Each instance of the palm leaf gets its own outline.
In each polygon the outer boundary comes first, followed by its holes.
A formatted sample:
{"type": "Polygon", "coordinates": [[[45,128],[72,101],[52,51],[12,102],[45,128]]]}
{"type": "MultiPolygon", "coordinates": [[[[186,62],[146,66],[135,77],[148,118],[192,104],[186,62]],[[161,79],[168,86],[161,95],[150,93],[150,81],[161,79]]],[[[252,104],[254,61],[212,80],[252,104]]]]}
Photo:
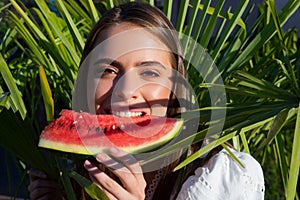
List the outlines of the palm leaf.
{"type": "MultiPolygon", "coordinates": [[[[290,152],[290,145],[286,145],[288,138],[291,134],[291,129],[295,136],[294,140],[298,140],[299,127],[294,125],[300,117],[296,113],[299,106],[300,50],[297,51],[297,36],[294,31],[283,32],[281,28],[300,6],[299,0],[289,0],[281,11],[277,11],[273,0],[267,1],[262,8],[262,12],[252,27],[245,27],[247,16],[250,16],[252,8],[248,8],[248,0],[241,1],[233,13],[222,9],[226,0],[217,2],[215,7],[211,7],[212,1],[181,1],[179,15],[175,16],[173,5],[175,1],[165,0],[164,11],[169,19],[176,20],[176,28],[180,33],[183,45],[184,56],[187,60],[187,65],[189,80],[195,91],[200,108],[181,115],[187,119],[193,119],[200,113],[199,125],[204,128],[201,132],[194,133],[184,139],[175,142],[162,151],[160,155],[151,155],[148,159],[141,162],[145,164],[183,148],[193,143],[200,142],[204,139],[209,129],[215,127],[224,120],[221,116],[211,121],[212,112],[219,111],[226,112],[226,117],[222,137],[215,140],[215,144],[223,145],[223,141],[232,141],[237,148],[248,153],[257,152],[256,156],[262,163],[268,155],[277,156],[276,161],[280,167],[285,190],[291,199],[295,196],[296,178],[298,172],[299,162],[295,156],[299,153],[294,141],[293,152],[290,152]],[[209,97],[210,90],[222,91],[225,87],[228,105],[216,106],[209,97]],[[212,75],[211,71],[212,60],[220,72],[212,75]],[[225,85],[215,81],[222,76],[225,85]],[[188,63],[198,63],[197,69],[188,63]],[[291,153],[293,158],[289,164],[291,153]],[[197,48],[200,43],[203,48],[197,48]],[[184,36],[190,39],[185,40],[184,36]]],[[[16,68],[24,70],[28,63],[33,66],[43,65],[49,86],[53,89],[53,97],[54,105],[64,102],[70,107],[72,86],[76,76],[84,41],[93,25],[101,16],[92,0],[66,1],[57,0],[56,3],[52,3],[58,14],[49,9],[49,2],[44,0],[40,1],[36,0],[37,7],[28,9],[21,1],[11,0],[12,5],[18,12],[9,12],[13,29],[9,30],[0,46],[4,59],[8,60],[16,49],[20,49],[23,53],[21,59],[27,60],[21,64],[16,60],[7,63],[5,67],[10,70],[10,74],[14,75],[19,73],[16,68]],[[25,43],[20,41],[16,36],[22,39],[25,43]]],[[[17,111],[22,105],[13,103],[12,95],[4,97],[1,106],[6,102],[6,108],[9,104],[17,111]]],[[[179,166],[182,167],[196,158],[208,152],[213,145],[194,155],[179,166]]],[[[100,3],[107,8],[111,8],[125,1],[109,0],[100,3]]],[[[10,94],[19,95],[28,79],[18,88],[13,88],[18,93],[12,93],[9,88],[10,94]]],[[[29,97],[31,104],[29,109],[34,111],[36,106],[33,100],[29,97]]],[[[23,98],[28,99],[27,94],[23,92],[23,98]]],[[[154,5],[155,1],[147,0],[150,4],[154,5]]],[[[10,84],[17,85],[10,79],[10,84]]]]}
{"type": "MultiPolygon", "coordinates": [[[[183,1],[179,2],[181,3],[179,12],[177,22],[176,28],[179,33],[180,34],[183,32],[184,25],[186,18],[188,9],[189,1],[183,1]]],[[[179,34],[179,38],[180,36],[179,34]]]]}
{"type": "Polygon", "coordinates": [[[163,10],[169,20],[171,20],[172,9],[173,1],[174,0],[165,0],[164,3],[164,10],[163,10]]]}
{"type": "Polygon", "coordinates": [[[288,174],[289,168],[288,170],[287,156],[285,151],[284,146],[285,145],[281,135],[278,135],[275,139],[276,153],[275,151],[276,155],[277,153],[279,166],[281,173],[281,177],[283,181],[283,186],[285,192],[286,190],[286,185],[288,178],[288,174]]]}
{"type": "Polygon", "coordinates": [[[23,119],[26,117],[26,108],[23,101],[22,97],[20,93],[13,77],[1,53],[0,54],[0,72],[8,88],[11,95],[10,94],[10,99],[11,99],[14,106],[13,106],[16,110],[14,111],[19,111],[23,119]]]}
{"type": "Polygon", "coordinates": [[[52,93],[47,79],[46,74],[42,66],[40,66],[39,69],[39,76],[41,84],[41,90],[44,102],[46,113],[46,117],[48,122],[52,122],[54,118],[54,102],[52,97],[52,93]]]}
{"type": "Polygon", "coordinates": [[[0,146],[12,153],[25,163],[32,167],[45,171],[52,178],[58,177],[58,174],[53,167],[49,164],[47,159],[45,155],[41,153],[37,146],[37,139],[33,133],[35,132],[27,118],[23,119],[20,118],[17,113],[13,113],[12,111],[5,108],[1,111],[0,115],[1,127],[0,141],[0,146]]]}
{"type": "Polygon", "coordinates": [[[1,91],[0,98],[0,113],[5,106],[6,106],[8,98],[9,98],[9,92],[3,92],[1,88],[0,89],[0,93],[1,91]]]}
{"type": "Polygon", "coordinates": [[[201,157],[210,151],[217,146],[220,145],[233,138],[236,133],[237,132],[232,132],[234,133],[228,134],[218,139],[212,142],[211,142],[203,147],[199,150],[190,156],[182,162],[175,167],[174,171],[178,170],[192,162],[197,159],[201,157]]]}
{"type": "MultiPolygon", "coordinates": [[[[243,49],[242,53],[240,54],[227,70],[226,74],[228,74],[237,69],[250,60],[255,53],[256,51],[257,53],[261,47],[273,37],[277,30],[275,25],[272,20],[271,23],[267,24],[252,40],[248,46],[247,44],[247,48],[243,49]]],[[[283,26],[290,16],[298,9],[300,5],[299,1],[290,0],[284,7],[281,11],[278,16],[280,22],[280,26],[283,26]]]]}
{"type": "MultiPolygon", "coordinates": [[[[212,54],[212,59],[215,60],[217,56],[218,56],[220,52],[224,47],[224,45],[227,40],[231,34],[232,34],[233,30],[238,23],[239,21],[241,24],[241,17],[245,10],[247,6],[249,1],[247,0],[243,0],[245,1],[241,1],[235,12],[231,17],[229,23],[227,27],[222,33],[222,35],[219,40],[220,42],[213,48],[215,49],[213,53],[212,54]]],[[[247,31],[245,30],[247,29],[243,29],[243,32],[247,31]]]]}
{"type": "MultiPolygon", "coordinates": [[[[68,25],[71,33],[75,39],[76,46],[77,46],[80,52],[82,52],[84,47],[84,40],[79,32],[77,27],[73,21],[70,14],[66,8],[62,0],[57,0],[56,1],[58,5],[58,9],[61,10],[60,13],[63,14],[65,21],[68,25]]],[[[79,64],[78,62],[77,64],[79,64]]]]}
{"type": "Polygon", "coordinates": [[[74,171],[72,171],[69,173],[70,177],[74,178],[85,190],[93,199],[100,200],[107,200],[109,199],[103,191],[94,183],[93,183],[88,179],[82,176],[74,171]]]}
{"type": "Polygon", "coordinates": [[[300,152],[300,148],[299,144],[300,140],[300,103],[298,107],[298,108],[296,124],[294,134],[294,138],[292,152],[291,160],[290,164],[289,177],[287,184],[286,196],[287,200],[291,200],[295,198],[299,172],[300,160],[300,156],[299,158],[300,152]]]}

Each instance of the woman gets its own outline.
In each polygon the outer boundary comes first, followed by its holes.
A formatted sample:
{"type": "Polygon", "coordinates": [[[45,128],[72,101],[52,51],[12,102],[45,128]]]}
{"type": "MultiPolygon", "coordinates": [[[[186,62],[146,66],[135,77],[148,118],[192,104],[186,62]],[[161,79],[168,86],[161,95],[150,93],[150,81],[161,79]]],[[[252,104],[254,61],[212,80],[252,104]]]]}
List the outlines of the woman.
{"type": "MultiPolygon", "coordinates": [[[[137,3],[126,3],[108,11],[95,26],[88,39],[84,51],[81,66],[77,80],[73,103],[73,108],[99,114],[112,114],[124,117],[130,117],[144,115],[172,117],[189,108],[189,93],[184,79],[185,73],[181,52],[180,43],[170,22],[160,10],[147,4],[137,3]]],[[[187,169],[182,176],[171,171],[178,162],[182,152],[178,152],[172,155],[171,160],[154,169],[145,171],[136,161],[135,157],[115,148],[110,149],[110,154],[100,153],[96,156],[97,164],[86,160],[84,166],[91,180],[97,184],[107,195],[111,199],[239,199],[263,199],[264,191],[263,174],[260,166],[250,155],[232,150],[246,168],[241,168],[225,151],[218,147],[204,158],[194,162],[187,169]],[[182,188],[174,183],[180,183],[180,177],[184,177],[182,188]],[[112,165],[121,166],[113,169],[112,165]]],[[[58,194],[57,185],[46,180],[45,174],[34,170],[30,173],[32,182],[29,187],[32,199],[50,198],[50,194],[58,194]]]]}

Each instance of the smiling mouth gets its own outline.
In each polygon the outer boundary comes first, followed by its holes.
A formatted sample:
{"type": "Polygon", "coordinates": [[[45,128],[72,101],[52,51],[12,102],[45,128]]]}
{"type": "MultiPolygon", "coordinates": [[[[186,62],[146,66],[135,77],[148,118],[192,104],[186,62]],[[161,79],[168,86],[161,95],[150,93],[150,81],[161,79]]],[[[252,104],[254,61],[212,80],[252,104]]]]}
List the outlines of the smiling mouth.
{"type": "Polygon", "coordinates": [[[112,114],[120,117],[135,117],[144,116],[145,114],[145,112],[138,112],[122,111],[111,111],[112,114]]]}

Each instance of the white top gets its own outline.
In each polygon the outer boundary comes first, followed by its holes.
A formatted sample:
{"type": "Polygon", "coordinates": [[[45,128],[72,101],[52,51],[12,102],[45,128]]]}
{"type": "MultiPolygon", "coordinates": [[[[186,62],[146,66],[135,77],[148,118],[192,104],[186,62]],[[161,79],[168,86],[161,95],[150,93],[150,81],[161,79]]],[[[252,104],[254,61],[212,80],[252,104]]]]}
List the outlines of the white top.
{"type": "Polygon", "coordinates": [[[177,200],[260,200],[264,199],[264,179],[262,169],[259,163],[250,155],[246,153],[233,151],[233,153],[243,164],[245,168],[243,168],[223,149],[209,160],[207,164],[202,167],[197,168],[195,171],[195,175],[189,177],[183,185],[178,195],[177,200]]]}

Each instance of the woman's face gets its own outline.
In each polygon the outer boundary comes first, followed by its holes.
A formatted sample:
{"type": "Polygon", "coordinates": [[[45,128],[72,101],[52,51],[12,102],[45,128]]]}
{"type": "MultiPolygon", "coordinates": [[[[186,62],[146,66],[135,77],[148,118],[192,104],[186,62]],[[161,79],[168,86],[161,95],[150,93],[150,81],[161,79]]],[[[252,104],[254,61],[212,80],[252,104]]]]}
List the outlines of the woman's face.
{"type": "Polygon", "coordinates": [[[163,43],[151,33],[136,26],[128,23],[123,23],[112,27],[105,31],[104,37],[109,39],[101,43],[101,53],[95,57],[96,59],[94,63],[96,67],[95,75],[95,82],[96,86],[95,93],[95,108],[97,114],[112,114],[124,117],[128,117],[146,115],[165,116],[172,87],[171,77],[172,75],[172,55],[163,43]]]}

